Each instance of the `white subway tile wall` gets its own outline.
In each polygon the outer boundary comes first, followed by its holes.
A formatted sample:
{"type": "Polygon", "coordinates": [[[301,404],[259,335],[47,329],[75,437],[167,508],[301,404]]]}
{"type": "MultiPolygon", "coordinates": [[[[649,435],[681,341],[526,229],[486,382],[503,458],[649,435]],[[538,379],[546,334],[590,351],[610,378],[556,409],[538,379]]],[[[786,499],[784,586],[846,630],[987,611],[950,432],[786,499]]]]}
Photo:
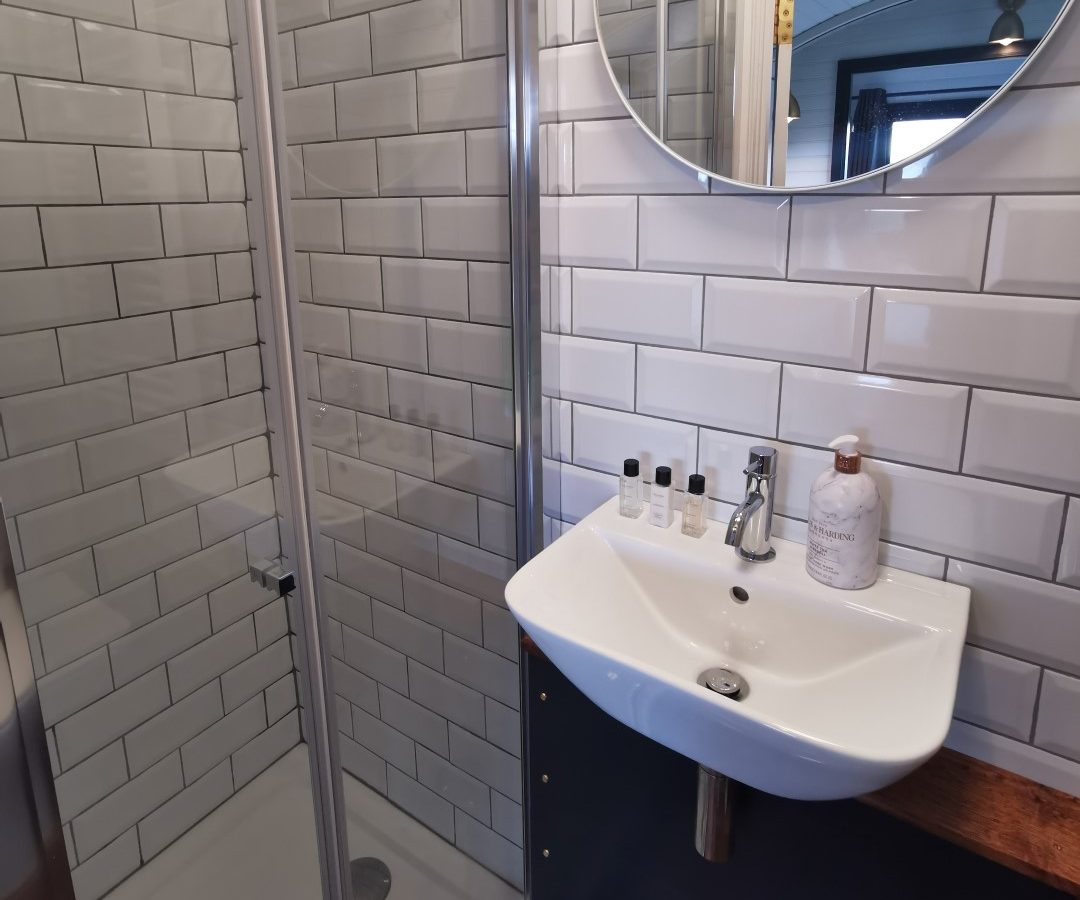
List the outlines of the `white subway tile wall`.
{"type": "Polygon", "coordinates": [[[1080,467],[1080,259],[1072,248],[1080,207],[1080,158],[1062,137],[1080,128],[1080,31],[1069,23],[1002,105],[928,162],[850,190],[784,197],[700,182],[691,169],[672,161],[629,119],[604,69],[593,29],[592,3],[541,2],[541,228],[546,531],[550,540],[615,493],[622,458],[640,456],[648,479],[655,465],[672,465],[681,490],[689,472],[704,472],[713,499],[727,504],[741,497],[747,447],[762,442],[781,449],[777,532],[803,541],[809,483],[830,462],[826,442],[845,431],[859,433],[887,503],[881,562],[970,585],[973,593],[970,631],[950,745],[1080,797],[1080,467]]]}
{"type": "Polygon", "coordinates": [[[517,649],[501,590],[514,569],[511,368],[509,316],[505,29],[497,4],[466,0],[278,0],[284,80],[295,247],[304,304],[302,323],[313,424],[327,603],[337,640],[334,655],[343,767],[491,870],[520,886],[522,874],[517,649]]]}
{"type": "Polygon", "coordinates": [[[249,584],[248,559],[278,552],[278,529],[271,481],[239,132],[226,1],[34,0],[34,11],[0,4],[0,488],[13,536],[63,819],[78,900],[99,898],[300,740],[284,604],[249,584]]]}

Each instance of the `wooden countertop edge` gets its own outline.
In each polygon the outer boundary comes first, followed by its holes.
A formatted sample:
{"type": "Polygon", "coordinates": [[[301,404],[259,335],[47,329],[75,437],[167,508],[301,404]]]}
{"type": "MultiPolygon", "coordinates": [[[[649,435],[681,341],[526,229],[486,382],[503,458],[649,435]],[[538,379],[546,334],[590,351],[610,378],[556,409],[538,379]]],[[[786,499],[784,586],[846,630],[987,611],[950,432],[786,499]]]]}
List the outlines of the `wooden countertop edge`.
{"type": "MultiPolygon", "coordinates": [[[[929,761],[902,780],[882,790],[856,798],[863,803],[1074,896],[1080,897],[1080,799],[977,759],[943,748],[929,761]]],[[[521,640],[524,651],[544,661],[547,657],[526,633],[521,640]]]]}

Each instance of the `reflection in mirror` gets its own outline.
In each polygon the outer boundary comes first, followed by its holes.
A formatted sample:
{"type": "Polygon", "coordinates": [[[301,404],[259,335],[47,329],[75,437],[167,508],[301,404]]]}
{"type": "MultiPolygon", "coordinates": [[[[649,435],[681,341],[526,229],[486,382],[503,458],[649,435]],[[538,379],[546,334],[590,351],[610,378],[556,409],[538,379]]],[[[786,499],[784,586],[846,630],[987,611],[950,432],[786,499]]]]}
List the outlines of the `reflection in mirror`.
{"type": "Polygon", "coordinates": [[[819,186],[876,171],[917,155],[956,129],[987,103],[1022,66],[1071,0],[595,0],[598,32],[613,77],[626,103],[647,129],[677,155],[708,172],[748,184],[795,187],[819,186]]]}

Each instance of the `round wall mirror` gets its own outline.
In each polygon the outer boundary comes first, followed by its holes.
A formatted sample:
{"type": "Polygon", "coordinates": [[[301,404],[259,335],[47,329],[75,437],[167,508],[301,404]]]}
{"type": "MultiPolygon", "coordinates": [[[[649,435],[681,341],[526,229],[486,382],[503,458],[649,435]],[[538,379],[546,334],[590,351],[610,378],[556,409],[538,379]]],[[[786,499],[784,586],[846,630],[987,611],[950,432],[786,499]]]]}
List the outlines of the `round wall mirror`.
{"type": "Polygon", "coordinates": [[[629,110],[645,130],[671,153],[707,174],[753,186],[803,190],[870,176],[922,156],[998,99],[1057,26],[1074,0],[594,0],[598,35],[608,70],[629,110]]]}

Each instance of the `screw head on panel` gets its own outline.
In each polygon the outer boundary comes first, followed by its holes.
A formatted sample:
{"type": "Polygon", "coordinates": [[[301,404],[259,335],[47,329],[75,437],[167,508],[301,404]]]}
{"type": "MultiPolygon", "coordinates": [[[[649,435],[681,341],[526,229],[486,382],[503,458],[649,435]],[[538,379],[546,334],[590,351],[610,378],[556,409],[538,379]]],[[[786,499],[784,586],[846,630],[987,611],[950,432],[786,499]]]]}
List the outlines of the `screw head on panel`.
{"type": "Polygon", "coordinates": [[[539,697],[539,699],[543,702],[547,700],[547,693],[545,692],[540,692],[539,697]]]}

